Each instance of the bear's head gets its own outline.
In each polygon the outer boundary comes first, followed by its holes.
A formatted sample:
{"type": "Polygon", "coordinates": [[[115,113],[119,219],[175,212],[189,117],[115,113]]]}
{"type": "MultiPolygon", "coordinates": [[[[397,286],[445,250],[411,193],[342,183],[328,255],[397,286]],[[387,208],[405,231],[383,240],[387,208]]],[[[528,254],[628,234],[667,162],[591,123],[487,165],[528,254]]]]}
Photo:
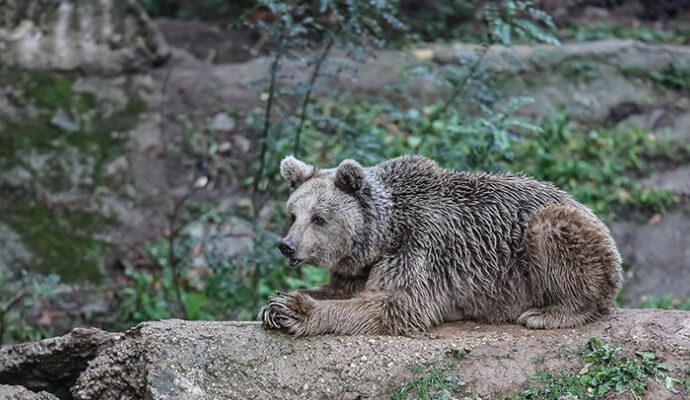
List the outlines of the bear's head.
{"type": "Polygon", "coordinates": [[[279,244],[280,251],[290,259],[290,266],[295,267],[302,263],[308,263],[315,266],[344,273],[357,273],[357,269],[362,268],[370,257],[381,221],[376,199],[372,195],[376,190],[376,184],[360,164],[352,160],[345,160],[335,169],[321,170],[290,156],[281,161],[280,172],[293,189],[286,206],[287,215],[291,225],[289,231],[279,244]]]}

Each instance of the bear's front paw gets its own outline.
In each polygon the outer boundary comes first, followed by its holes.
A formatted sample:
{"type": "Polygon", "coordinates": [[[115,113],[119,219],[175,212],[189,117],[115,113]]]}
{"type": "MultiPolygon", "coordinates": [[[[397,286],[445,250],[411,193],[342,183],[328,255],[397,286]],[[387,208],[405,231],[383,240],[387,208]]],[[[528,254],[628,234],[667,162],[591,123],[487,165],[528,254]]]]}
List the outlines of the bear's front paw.
{"type": "Polygon", "coordinates": [[[303,324],[308,318],[315,306],[315,300],[305,293],[299,292],[286,293],[284,292],[278,292],[278,296],[269,298],[269,303],[261,309],[258,316],[266,329],[284,329],[292,333],[299,334],[303,334],[302,329],[303,324]]]}

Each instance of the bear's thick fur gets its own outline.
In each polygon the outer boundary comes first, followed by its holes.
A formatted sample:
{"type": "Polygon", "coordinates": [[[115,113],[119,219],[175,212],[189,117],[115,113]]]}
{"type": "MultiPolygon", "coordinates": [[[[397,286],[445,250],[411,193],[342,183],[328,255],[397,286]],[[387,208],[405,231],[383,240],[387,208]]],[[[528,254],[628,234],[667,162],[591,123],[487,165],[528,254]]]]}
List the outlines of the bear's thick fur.
{"type": "Polygon", "coordinates": [[[280,293],[258,313],[266,328],[286,330],[297,335],[340,334],[410,334],[424,331],[445,321],[464,319],[493,323],[516,322],[531,328],[567,328],[585,324],[608,312],[622,283],[621,258],[608,229],[590,210],[553,185],[521,176],[451,171],[440,167],[433,161],[419,156],[403,156],[366,169],[353,160],[345,160],[335,169],[320,170],[289,156],[281,162],[281,173],[294,189],[286,205],[292,226],[280,246],[294,267],[303,262],[330,270],[331,281],[321,289],[280,293]]]}

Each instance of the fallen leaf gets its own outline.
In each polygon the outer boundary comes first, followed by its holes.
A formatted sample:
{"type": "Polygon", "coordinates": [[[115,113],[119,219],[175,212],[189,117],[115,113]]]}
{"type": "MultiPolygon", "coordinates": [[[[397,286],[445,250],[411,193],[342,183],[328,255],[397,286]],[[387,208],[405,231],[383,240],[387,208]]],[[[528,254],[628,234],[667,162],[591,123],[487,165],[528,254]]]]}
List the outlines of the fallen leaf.
{"type": "Polygon", "coordinates": [[[662,217],[660,214],[654,214],[651,218],[648,223],[650,225],[655,225],[661,221],[662,217]]]}

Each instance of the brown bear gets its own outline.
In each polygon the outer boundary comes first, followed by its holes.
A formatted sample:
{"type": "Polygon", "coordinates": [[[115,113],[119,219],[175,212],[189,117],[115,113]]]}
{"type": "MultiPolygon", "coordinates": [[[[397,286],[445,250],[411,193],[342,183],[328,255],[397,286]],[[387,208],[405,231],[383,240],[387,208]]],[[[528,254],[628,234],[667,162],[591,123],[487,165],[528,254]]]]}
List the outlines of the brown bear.
{"type": "Polygon", "coordinates": [[[571,328],[587,323],[608,312],[622,283],[621,258],[608,229],[590,210],[550,183],[536,181],[524,176],[453,171],[439,167],[434,161],[418,156],[402,156],[366,169],[353,160],[343,161],[337,168],[322,170],[291,157],[284,158],[280,166],[281,173],[293,189],[286,208],[292,227],[278,246],[293,268],[305,262],[330,271],[330,282],[322,288],[277,294],[258,314],[266,329],[283,329],[296,335],[341,334],[377,334],[406,335],[425,331],[446,321],[463,319],[493,323],[517,322],[531,328],[571,328]]]}

